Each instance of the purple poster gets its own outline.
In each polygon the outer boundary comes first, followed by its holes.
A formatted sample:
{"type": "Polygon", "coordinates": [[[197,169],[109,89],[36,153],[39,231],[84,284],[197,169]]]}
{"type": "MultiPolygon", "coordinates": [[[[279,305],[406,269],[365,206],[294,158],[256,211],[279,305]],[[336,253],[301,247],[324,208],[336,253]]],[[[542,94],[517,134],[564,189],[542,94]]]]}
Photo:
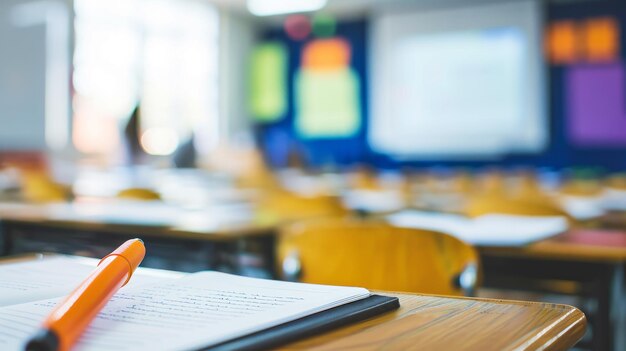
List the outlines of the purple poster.
{"type": "Polygon", "coordinates": [[[588,65],[572,66],[566,70],[566,94],[568,121],[568,130],[570,139],[576,144],[583,146],[626,146],[626,109],[625,105],[626,93],[624,86],[624,68],[622,63],[601,65],[588,65]]]}

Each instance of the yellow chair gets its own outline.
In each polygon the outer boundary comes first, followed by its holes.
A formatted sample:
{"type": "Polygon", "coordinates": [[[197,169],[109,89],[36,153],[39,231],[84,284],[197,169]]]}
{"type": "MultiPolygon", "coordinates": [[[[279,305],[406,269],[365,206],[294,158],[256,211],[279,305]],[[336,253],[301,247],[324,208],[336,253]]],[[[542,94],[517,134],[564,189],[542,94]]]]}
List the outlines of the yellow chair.
{"type": "Polygon", "coordinates": [[[575,196],[596,196],[601,194],[603,190],[603,186],[602,182],[597,179],[573,179],[567,181],[563,184],[559,190],[560,194],[575,196]]]}
{"type": "Polygon", "coordinates": [[[610,176],[605,180],[605,185],[610,188],[623,191],[626,190],[626,173],[618,173],[610,176]]]}
{"type": "Polygon", "coordinates": [[[497,196],[473,197],[468,203],[465,210],[465,214],[471,217],[475,217],[487,214],[505,214],[531,216],[562,216],[572,221],[571,216],[550,200],[546,198],[538,198],[534,199],[524,198],[510,198],[497,196]]]}
{"type": "Polygon", "coordinates": [[[266,163],[263,155],[258,149],[238,148],[227,145],[222,145],[217,147],[208,158],[206,166],[209,170],[214,171],[223,172],[232,175],[238,188],[249,189],[274,190],[280,187],[280,183],[266,163]]]}
{"type": "Polygon", "coordinates": [[[498,170],[490,170],[490,171],[480,176],[476,179],[474,184],[475,188],[472,192],[472,196],[503,196],[506,192],[506,183],[504,174],[498,170]]]}
{"type": "Polygon", "coordinates": [[[467,194],[471,192],[474,184],[474,180],[472,176],[468,171],[463,170],[459,170],[454,173],[452,178],[451,185],[451,191],[455,193],[462,194],[467,194]]]}
{"type": "Polygon", "coordinates": [[[278,249],[279,270],[284,279],[313,283],[350,286],[361,286],[370,289],[449,295],[472,294],[476,284],[479,261],[476,251],[469,245],[449,235],[430,231],[395,227],[382,222],[365,221],[356,219],[330,220],[301,222],[284,228],[279,238],[278,249]]]}
{"type": "Polygon", "coordinates": [[[28,171],[23,171],[21,175],[21,181],[23,196],[27,201],[39,203],[58,202],[68,201],[72,196],[70,188],[56,182],[43,170],[30,170],[28,171]]]}
{"type": "MultiPolygon", "coordinates": [[[[558,203],[541,188],[540,184],[533,173],[521,171],[517,176],[509,179],[508,183],[512,183],[506,188],[502,188],[502,192],[489,192],[480,194],[476,194],[468,199],[464,212],[467,216],[475,217],[487,214],[502,214],[532,216],[559,216],[567,218],[570,223],[576,222],[558,203]]],[[[501,182],[503,186],[505,182],[501,182]]]]}
{"type": "Polygon", "coordinates": [[[349,211],[343,207],[339,197],[324,195],[310,196],[304,196],[285,191],[274,191],[266,193],[257,203],[259,216],[261,216],[282,222],[287,222],[312,218],[333,217],[342,217],[348,215],[349,211]]]}
{"type": "Polygon", "coordinates": [[[20,180],[21,194],[26,201],[39,203],[69,201],[73,195],[70,187],[59,183],[54,180],[51,174],[45,154],[40,152],[0,152],[0,169],[5,167],[14,169],[18,171],[20,180]]]}
{"type": "Polygon", "coordinates": [[[352,172],[348,173],[348,179],[350,188],[354,189],[365,190],[381,190],[381,186],[378,180],[376,173],[372,170],[364,166],[360,166],[352,172]]]}
{"type": "Polygon", "coordinates": [[[156,192],[150,189],[142,188],[129,188],[120,191],[117,195],[118,198],[132,200],[139,200],[150,201],[161,200],[161,196],[156,192]]]}
{"type": "Polygon", "coordinates": [[[521,172],[518,176],[513,178],[515,181],[515,185],[508,192],[513,199],[524,200],[537,201],[541,201],[546,200],[551,201],[534,174],[529,172],[521,172]]]}

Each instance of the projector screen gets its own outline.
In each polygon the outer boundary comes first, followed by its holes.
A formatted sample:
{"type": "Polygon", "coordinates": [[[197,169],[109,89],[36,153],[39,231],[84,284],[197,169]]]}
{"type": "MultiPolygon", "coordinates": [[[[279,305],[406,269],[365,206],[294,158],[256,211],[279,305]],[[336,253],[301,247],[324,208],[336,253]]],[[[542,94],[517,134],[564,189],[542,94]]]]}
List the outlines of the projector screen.
{"type": "Polygon", "coordinates": [[[370,117],[368,140],[374,151],[405,159],[429,158],[468,159],[491,157],[513,152],[535,153],[543,149],[547,140],[547,123],[544,99],[544,79],[542,60],[542,24],[540,7],[536,1],[523,0],[500,3],[414,12],[384,13],[374,18],[372,31],[371,94],[372,111],[370,117]]]}

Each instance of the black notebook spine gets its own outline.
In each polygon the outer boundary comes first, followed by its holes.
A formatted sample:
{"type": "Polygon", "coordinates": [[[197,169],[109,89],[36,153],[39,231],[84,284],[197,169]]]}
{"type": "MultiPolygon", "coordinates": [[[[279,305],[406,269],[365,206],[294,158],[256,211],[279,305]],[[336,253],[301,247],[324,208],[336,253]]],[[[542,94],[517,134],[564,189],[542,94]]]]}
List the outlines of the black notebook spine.
{"type": "Polygon", "coordinates": [[[265,350],[275,348],[299,340],[326,332],[343,326],[370,318],[399,308],[399,298],[377,295],[373,295],[367,298],[330,309],[281,325],[271,328],[220,344],[209,347],[201,350],[219,351],[246,350],[265,350]]]}

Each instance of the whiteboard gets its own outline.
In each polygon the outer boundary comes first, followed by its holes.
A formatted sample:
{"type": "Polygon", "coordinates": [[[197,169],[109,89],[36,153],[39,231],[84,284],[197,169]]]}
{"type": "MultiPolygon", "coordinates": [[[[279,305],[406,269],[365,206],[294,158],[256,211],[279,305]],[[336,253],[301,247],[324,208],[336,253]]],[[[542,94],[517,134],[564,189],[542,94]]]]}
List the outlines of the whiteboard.
{"type": "Polygon", "coordinates": [[[537,1],[523,0],[503,3],[399,13],[385,13],[375,17],[372,28],[371,96],[372,110],[367,138],[373,150],[401,158],[470,158],[491,157],[512,152],[539,152],[545,147],[548,135],[541,49],[541,11],[537,1]]]}

